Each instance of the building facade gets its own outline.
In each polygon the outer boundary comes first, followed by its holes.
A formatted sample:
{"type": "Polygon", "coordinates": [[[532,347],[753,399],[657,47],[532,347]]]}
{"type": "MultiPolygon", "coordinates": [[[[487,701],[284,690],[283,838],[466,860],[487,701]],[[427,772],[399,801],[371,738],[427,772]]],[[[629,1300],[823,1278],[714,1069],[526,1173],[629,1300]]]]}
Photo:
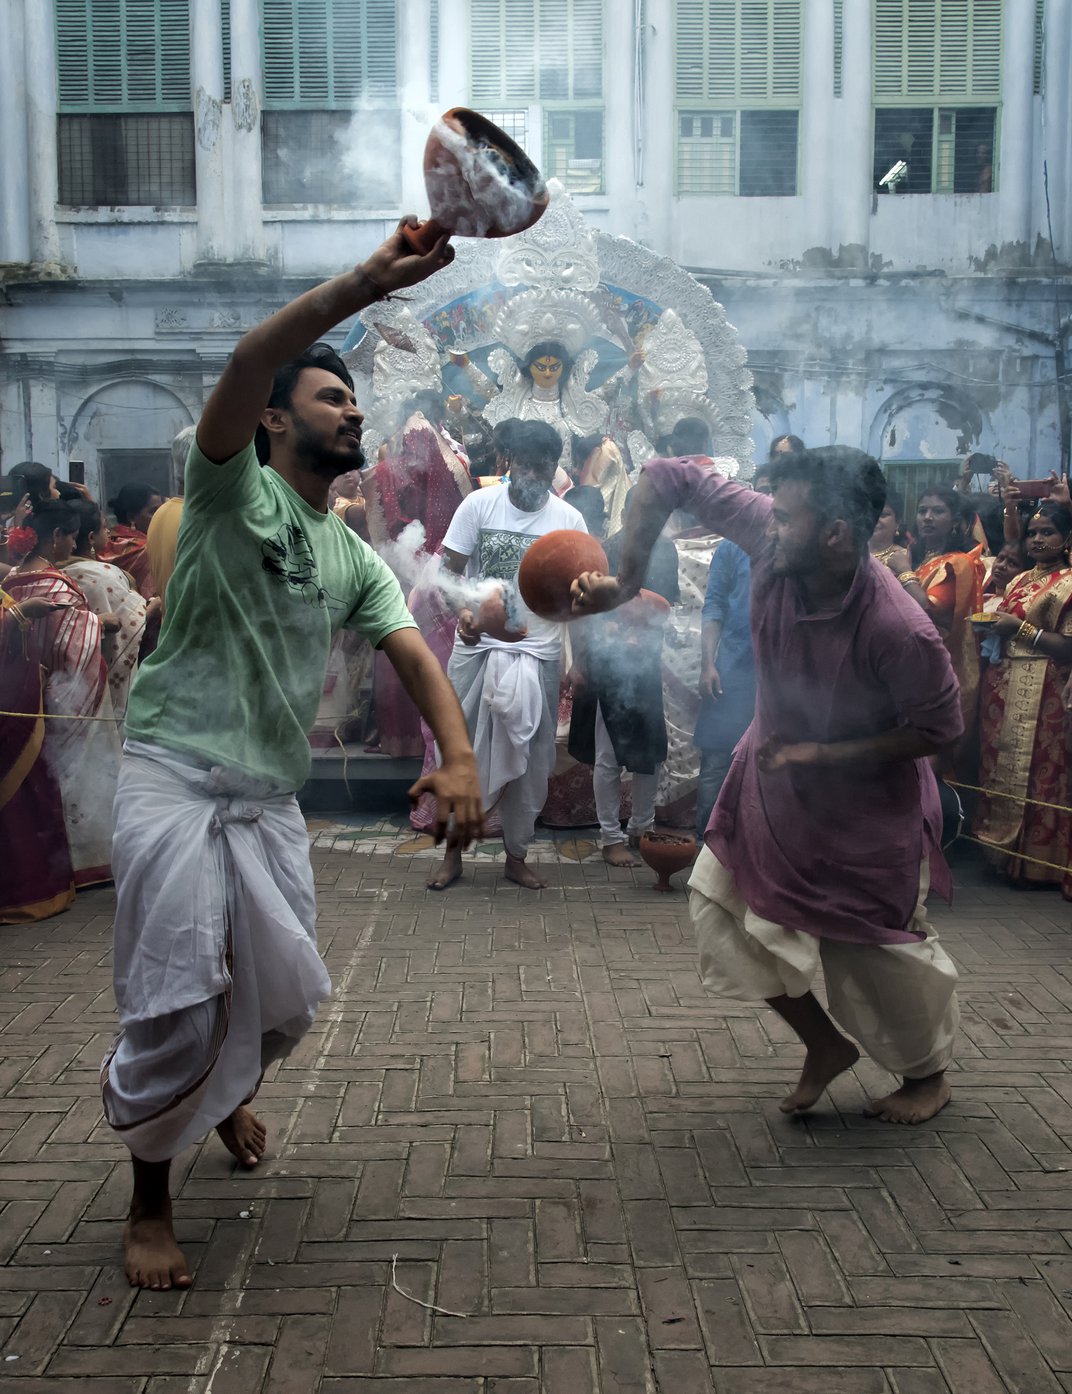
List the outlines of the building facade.
{"type": "Polygon", "coordinates": [[[1023,477],[1039,477],[1067,460],[1072,352],[1072,0],[614,0],[8,0],[0,9],[0,274],[0,470],[28,457],[77,472],[103,497],[135,475],[170,489],[168,442],[199,410],[237,336],[299,290],[362,259],[406,211],[426,208],[420,170],[425,135],[440,110],[474,105],[507,128],[546,172],[560,177],[595,227],[633,238],[687,266],[709,286],[739,330],[756,383],[756,454],[780,431],[867,447],[910,487],[951,473],[957,456],[976,448],[1001,456],[1023,477]]]}

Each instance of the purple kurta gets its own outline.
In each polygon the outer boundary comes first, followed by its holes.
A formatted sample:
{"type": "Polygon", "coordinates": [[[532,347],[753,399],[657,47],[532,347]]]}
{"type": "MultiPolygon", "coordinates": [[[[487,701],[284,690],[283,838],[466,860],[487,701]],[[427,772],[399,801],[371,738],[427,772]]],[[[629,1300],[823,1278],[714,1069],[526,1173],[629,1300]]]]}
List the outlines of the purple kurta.
{"type": "Polygon", "coordinates": [[[908,928],[917,901],[921,860],[930,858],[932,888],[948,896],[951,878],[940,849],[941,811],[935,779],[927,760],[903,761],[878,770],[798,766],[768,774],[760,771],[755,753],[772,735],[789,742],[834,742],[870,737],[907,724],[940,746],[955,741],[963,732],[957,682],[945,646],[931,621],[884,566],[868,558],[862,561],[839,611],[809,614],[798,582],[772,572],[771,499],[723,477],[710,465],[688,458],[650,461],[645,470],[665,506],[691,510],[706,526],[737,543],[752,557],[752,630],[757,672],[756,717],[739,744],[704,838],[716,857],[731,870],[749,907],[766,920],[819,937],[873,945],[919,941],[908,928]]]}

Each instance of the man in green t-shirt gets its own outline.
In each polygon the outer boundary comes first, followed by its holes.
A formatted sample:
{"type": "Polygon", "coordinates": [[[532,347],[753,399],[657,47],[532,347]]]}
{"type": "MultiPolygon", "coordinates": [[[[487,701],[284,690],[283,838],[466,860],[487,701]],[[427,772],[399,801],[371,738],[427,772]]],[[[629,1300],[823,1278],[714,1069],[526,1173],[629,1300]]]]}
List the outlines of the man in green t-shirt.
{"type": "Polygon", "coordinates": [[[364,264],[299,297],[242,337],[206,405],[187,461],[184,505],[161,640],[134,683],[126,721],[126,752],[115,808],[114,870],[117,890],[114,979],[121,1029],[101,1074],[106,1116],[133,1153],[133,1193],[125,1235],[126,1271],[131,1285],[158,1289],[189,1286],[191,1277],[174,1235],[168,1179],[171,1158],[214,1127],[242,1166],[256,1166],[265,1149],[265,1128],[247,1106],[267,1065],[285,1056],[310,1025],[331,984],[316,948],[314,891],[306,831],[294,794],[309,772],[308,740],[335,630],[353,627],[384,651],[436,737],[443,764],[410,792],[436,797],[436,836],[463,847],[483,830],[479,782],[462,712],[450,684],[414,624],[397,583],[385,564],[327,508],[333,478],[362,464],[361,423],[348,371],[319,335],[387,294],[425,279],[453,259],[445,237],[426,256],[412,253],[400,228],[364,264]]]}

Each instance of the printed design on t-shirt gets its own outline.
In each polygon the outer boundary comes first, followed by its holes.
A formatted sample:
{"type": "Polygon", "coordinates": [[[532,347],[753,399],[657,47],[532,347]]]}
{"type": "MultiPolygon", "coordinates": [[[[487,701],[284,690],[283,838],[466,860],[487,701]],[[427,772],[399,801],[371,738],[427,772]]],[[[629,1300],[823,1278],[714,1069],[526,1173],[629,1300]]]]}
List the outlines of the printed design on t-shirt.
{"type": "Polygon", "coordinates": [[[500,529],[481,529],[478,547],[478,559],[479,575],[484,579],[512,581],[516,578],[523,556],[537,538],[533,536],[500,529]]]}
{"type": "Polygon", "coordinates": [[[330,594],[320,583],[316,559],[301,527],[289,523],[284,525],[273,535],[262,541],[262,565],[264,570],[299,593],[307,604],[325,608],[341,606],[341,602],[330,594]]]}

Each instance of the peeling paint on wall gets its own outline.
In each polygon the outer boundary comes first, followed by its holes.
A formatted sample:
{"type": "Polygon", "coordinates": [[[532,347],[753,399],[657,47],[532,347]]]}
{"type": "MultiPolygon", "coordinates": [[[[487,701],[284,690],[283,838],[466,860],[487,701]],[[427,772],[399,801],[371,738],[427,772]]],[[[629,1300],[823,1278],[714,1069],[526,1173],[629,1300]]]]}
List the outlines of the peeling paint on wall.
{"type": "Polygon", "coordinates": [[[245,78],[234,84],[232,95],[232,115],[235,127],[239,131],[248,132],[254,129],[258,120],[258,103],[255,89],[251,79],[245,78]]]}
{"type": "Polygon", "coordinates": [[[215,149],[219,139],[222,111],[222,103],[209,95],[204,88],[199,86],[195,95],[195,119],[198,144],[203,150],[210,151],[215,149]]]}

